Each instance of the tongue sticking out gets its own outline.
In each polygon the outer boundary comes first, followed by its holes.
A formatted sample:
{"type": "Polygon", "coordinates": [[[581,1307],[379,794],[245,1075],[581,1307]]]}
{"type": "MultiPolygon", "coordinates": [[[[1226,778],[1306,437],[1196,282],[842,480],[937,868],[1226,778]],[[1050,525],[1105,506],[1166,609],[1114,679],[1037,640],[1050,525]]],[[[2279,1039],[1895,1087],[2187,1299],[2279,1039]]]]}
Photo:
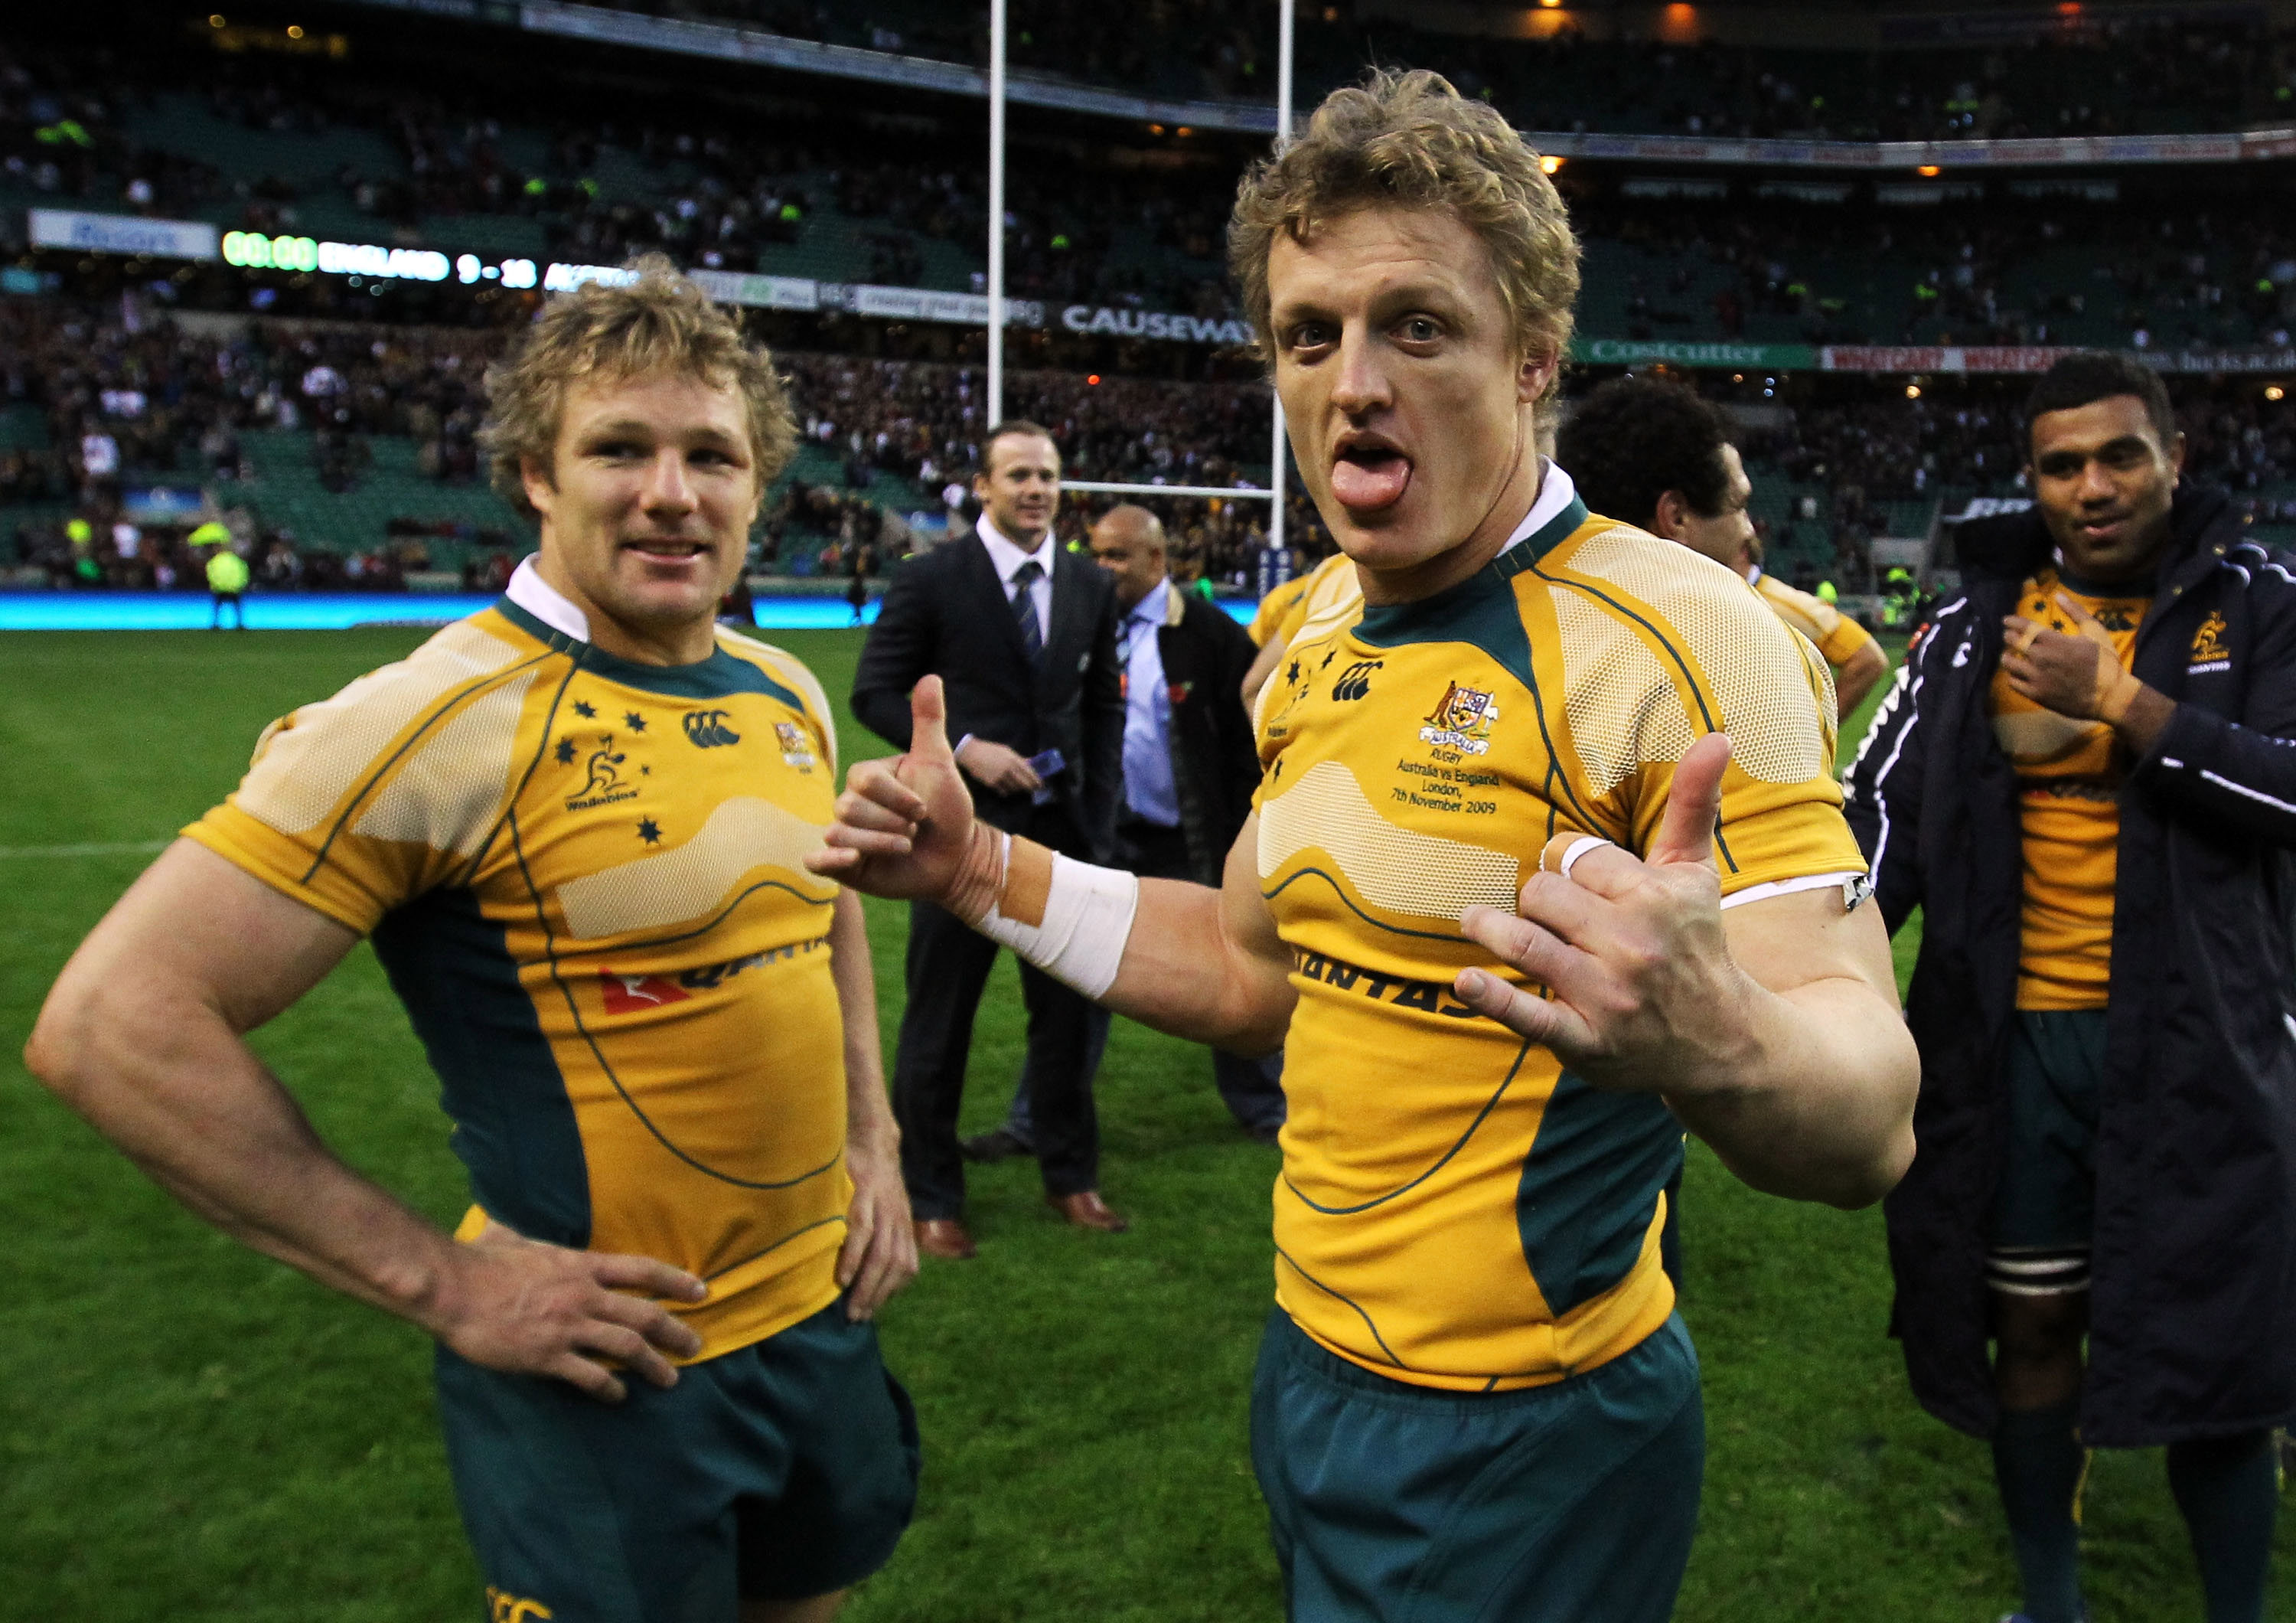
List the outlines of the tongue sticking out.
{"type": "Polygon", "coordinates": [[[1332,476],[1332,495],[1344,507],[1352,510],[1374,510],[1391,505],[1402,496],[1410,480],[1412,465],[1406,457],[1390,452],[1357,457],[1342,457],[1334,463],[1332,476]]]}

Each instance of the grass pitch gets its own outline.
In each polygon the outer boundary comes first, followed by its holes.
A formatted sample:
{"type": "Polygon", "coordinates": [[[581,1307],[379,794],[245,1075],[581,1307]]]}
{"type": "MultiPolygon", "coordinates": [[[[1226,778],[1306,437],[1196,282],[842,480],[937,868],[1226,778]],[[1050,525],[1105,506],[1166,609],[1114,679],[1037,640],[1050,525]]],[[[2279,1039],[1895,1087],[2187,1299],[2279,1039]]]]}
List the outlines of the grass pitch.
{"type": "MultiPolygon", "coordinates": [[[[11,1239],[9,1306],[0,1328],[0,1620],[160,1618],[254,1623],[422,1623],[480,1616],[480,1584],[461,1536],[430,1405],[427,1344],[416,1332],[230,1244],[181,1212],[27,1078],[18,1055],[40,999],[68,952],[149,858],[136,852],[26,854],[28,849],[161,841],[229,789],[266,721],[414,646],[417,631],[316,634],[14,634],[0,638],[0,747],[10,768],[0,827],[0,1219],[11,1239]]],[[[921,1516],[894,1561],[848,1609],[855,1623],[1274,1619],[1281,1599],[1245,1449],[1245,1386],[1272,1283],[1267,1205],[1276,1158],[1230,1127],[1200,1051],[1119,1021],[1100,1083],[1106,1191],[1136,1224],[1117,1239],[1068,1231],[1044,1211],[1029,1163],[975,1171],[972,1211],[984,1249],[972,1265],[931,1265],[882,1319],[889,1359],[917,1398],[928,1451],[921,1516]]],[[[1983,1447],[1925,1418],[1911,1402],[1884,1325],[1889,1293],[1878,1212],[1846,1215],[1751,1194],[1693,1145],[1685,1199],[1686,1315],[1703,1353],[1710,1445],[1702,1527],[1679,1615],[1688,1620],[1847,1618],[1965,1623],[2009,1611],[2017,1594],[1983,1447]]],[[[431,1078],[371,955],[365,950],[255,1042],[345,1157],[445,1223],[464,1203],[431,1078]]],[[[2199,1616],[2198,1587],[2156,1455],[2101,1455],[2087,1487],[2091,1591],[2099,1623],[2199,1616]]],[[[992,981],[977,1032],[967,1130],[991,1123],[1021,1063],[1019,999],[1008,960],[992,981]]],[[[900,1012],[901,910],[870,904],[888,1045],[900,1012]]],[[[849,686],[857,633],[789,633],[777,638],[811,662],[833,696],[849,686]]],[[[847,757],[879,747],[847,721],[847,757]]]]}

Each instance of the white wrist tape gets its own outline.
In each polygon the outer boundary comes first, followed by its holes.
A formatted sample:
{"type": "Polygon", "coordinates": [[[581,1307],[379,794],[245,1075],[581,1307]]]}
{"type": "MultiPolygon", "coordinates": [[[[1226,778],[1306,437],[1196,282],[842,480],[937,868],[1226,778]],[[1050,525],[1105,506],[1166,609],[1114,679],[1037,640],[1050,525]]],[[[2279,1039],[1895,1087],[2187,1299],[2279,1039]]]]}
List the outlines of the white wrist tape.
{"type": "MultiPolygon", "coordinates": [[[[1105,993],[1116,977],[1136,917],[1139,894],[1138,877],[1123,870],[1088,864],[1055,853],[1041,922],[1033,926],[1006,918],[994,904],[974,927],[1087,998],[1097,1000],[1105,993]]],[[[1004,836],[1004,855],[1010,863],[1010,836],[1004,836]]]]}

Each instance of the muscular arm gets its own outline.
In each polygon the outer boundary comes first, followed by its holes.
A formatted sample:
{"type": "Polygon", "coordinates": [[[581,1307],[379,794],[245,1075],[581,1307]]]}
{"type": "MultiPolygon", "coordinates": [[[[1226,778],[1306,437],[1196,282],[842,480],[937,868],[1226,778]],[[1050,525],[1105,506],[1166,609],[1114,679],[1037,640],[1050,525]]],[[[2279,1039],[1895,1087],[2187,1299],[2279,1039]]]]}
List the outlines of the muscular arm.
{"type": "Polygon", "coordinates": [[[1256,813],[1248,820],[1227,857],[1220,889],[1178,881],[1142,880],[1137,913],[1113,983],[1101,1001],[1105,1007],[1171,1034],[1256,1057],[1281,1047],[1297,995],[1288,978],[1291,960],[1259,887],[1256,813]]]}
{"type": "Polygon", "coordinates": [[[1834,673],[1838,716],[1845,722],[1890,669],[1887,655],[1878,642],[1871,639],[1857,647],[1834,673]]]}
{"type": "Polygon", "coordinates": [[[847,1315],[856,1321],[870,1318],[882,1303],[913,1279],[918,1268],[912,1222],[898,1162],[899,1133],[887,1099],[873,968],[860,897],[841,888],[833,907],[829,939],[833,976],[842,1022],[848,1107],[847,1164],[854,1186],[848,1232],[836,1270],[838,1283],[849,1290],[847,1315]]]}
{"type": "MultiPolygon", "coordinates": [[[[1140,880],[1133,923],[1114,976],[1098,1000],[1109,1008],[1173,1034],[1242,1052],[1267,1052],[1280,1045],[1295,996],[1288,980],[1288,960],[1257,884],[1255,819],[1248,820],[1230,853],[1220,889],[1175,881],[1140,880]]],[[[1009,875],[1002,836],[975,818],[947,744],[939,679],[926,678],[914,693],[913,746],[901,757],[855,764],[825,847],[805,857],[808,868],[870,894],[935,901],[972,922],[983,917],[1011,881],[1042,902],[1054,859],[1040,846],[1015,840],[1009,875]]]]}
{"type": "Polygon", "coordinates": [[[1455,987],[1464,1001],[1550,1049],[1571,1069],[1601,1087],[1659,1093],[1744,1182],[1767,1192],[1856,1207],[1884,1195],[1909,1166],[1919,1059],[1898,1012],[1886,937],[1875,909],[1845,912],[1838,890],[1793,892],[1722,911],[1710,845],[1727,746],[1712,737],[1693,748],[1679,768],[1662,827],[1645,860],[1608,844],[1586,853],[1564,876],[1556,841],[1521,894],[1520,914],[1473,907],[1462,920],[1466,933],[1554,993],[1540,999],[1480,969],[1462,972],[1455,987]]]}
{"type": "MultiPolygon", "coordinates": [[[[1607,844],[1576,863],[1571,875],[1542,871],[1522,888],[1521,914],[1470,907],[1464,931],[1555,995],[1543,1000],[1479,968],[1462,971],[1455,986],[1464,1001],[1554,1051],[1564,1064],[1601,1087],[1659,1093],[1749,1182],[1767,1191],[1857,1207],[1880,1198],[1908,1166],[1918,1059],[1897,1009],[1887,944],[1874,910],[1844,916],[1839,893],[1797,893],[1749,904],[1726,927],[1711,844],[1729,747],[1718,734],[1694,746],[1679,765],[1660,831],[1646,861],[1607,844]]],[[[969,920],[998,911],[1031,925],[1050,916],[1053,858],[1021,841],[1006,863],[1002,836],[972,821],[944,737],[936,685],[928,679],[915,693],[914,745],[898,762],[861,762],[838,804],[839,822],[808,865],[863,888],[935,900],[969,920]]],[[[1279,1042],[1293,1005],[1286,957],[1257,886],[1255,818],[1231,852],[1222,890],[1144,881],[1112,977],[1096,995],[1107,1007],[1180,1036],[1252,1052],[1279,1042]]]]}
{"type": "Polygon", "coordinates": [[[82,943],[49,995],[26,1050],[27,1068],[185,1206],[235,1239],[339,1290],[416,1323],[476,1363],[560,1376],[602,1397],[620,1397],[623,1385],[597,1359],[614,1358],[662,1386],[676,1378],[660,1349],[689,1355],[699,1339],[657,1306],[615,1288],[700,1299],[701,1282],[658,1261],[565,1250],[494,1230],[482,1243],[463,1247],[337,1158],[242,1039],[316,985],[357,943],[353,931],[267,886],[197,844],[184,839],[164,853],[82,943]]]}
{"type": "Polygon", "coordinates": [[[1663,1096],[1687,1128],[1708,1142],[1737,1177],[1765,1192],[1856,1207],[1880,1197],[1902,1176],[1913,1156],[1910,1108],[1918,1082],[1918,1059],[1898,1009],[1887,935],[1876,907],[1845,910],[1841,892],[1829,888],[1767,898],[1723,913],[1727,952],[1745,978],[1740,993],[1750,1042],[1736,1075],[1724,1086],[1669,1091],[1663,1096]]]}

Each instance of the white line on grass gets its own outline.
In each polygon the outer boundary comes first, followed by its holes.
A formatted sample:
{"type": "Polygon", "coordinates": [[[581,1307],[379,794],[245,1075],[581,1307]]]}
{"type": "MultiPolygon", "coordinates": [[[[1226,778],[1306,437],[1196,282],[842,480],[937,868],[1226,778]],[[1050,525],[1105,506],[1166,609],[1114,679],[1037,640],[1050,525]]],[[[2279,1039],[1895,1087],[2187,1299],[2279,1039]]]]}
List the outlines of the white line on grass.
{"type": "Polygon", "coordinates": [[[161,851],[173,842],[161,840],[127,843],[73,844],[42,846],[0,847],[0,859],[24,858],[62,858],[123,854],[152,854],[161,851]]]}

